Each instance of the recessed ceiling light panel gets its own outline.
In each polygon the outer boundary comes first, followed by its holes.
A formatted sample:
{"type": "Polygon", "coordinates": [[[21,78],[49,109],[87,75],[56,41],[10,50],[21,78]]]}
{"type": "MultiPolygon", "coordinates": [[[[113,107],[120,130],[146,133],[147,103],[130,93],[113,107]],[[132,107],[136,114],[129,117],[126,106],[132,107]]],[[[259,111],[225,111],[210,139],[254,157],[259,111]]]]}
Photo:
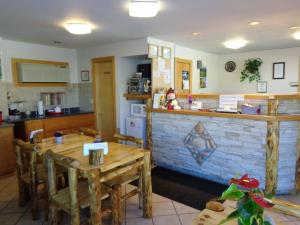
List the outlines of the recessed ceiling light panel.
{"type": "Polygon", "coordinates": [[[224,43],[224,45],[226,48],[233,49],[238,49],[243,47],[249,42],[243,39],[231,39],[233,40],[229,40],[224,43]]]}
{"type": "Polygon", "coordinates": [[[300,29],[300,26],[293,26],[289,27],[289,29],[293,30],[300,29]]]}
{"type": "Polygon", "coordinates": [[[130,2],[129,9],[129,15],[133,17],[155,17],[157,14],[159,10],[159,4],[158,0],[133,0],[130,2]]]}
{"type": "Polygon", "coordinates": [[[300,31],[299,31],[297,33],[296,31],[293,35],[293,38],[297,40],[300,40],[300,31]]]}
{"type": "Polygon", "coordinates": [[[88,34],[92,32],[92,29],[90,24],[86,23],[77,23],[69,22],[71,23],[66,23],[65,25],[65,29],[69,32],[73,34],[80,35],[84,34],[88,34]]]}
{"type": "Polygon", "coordinates": [[[259,25],[259,22],[257,21],[252,21],[254,22],[250,22],[249,25],[254,26],[259,25]]]}
{"type": "Polygon", "coordinates": [[[192,36],[197,36],[201,33],[197,32],[192,32],[192,34],[191,32],[192,36]]]}

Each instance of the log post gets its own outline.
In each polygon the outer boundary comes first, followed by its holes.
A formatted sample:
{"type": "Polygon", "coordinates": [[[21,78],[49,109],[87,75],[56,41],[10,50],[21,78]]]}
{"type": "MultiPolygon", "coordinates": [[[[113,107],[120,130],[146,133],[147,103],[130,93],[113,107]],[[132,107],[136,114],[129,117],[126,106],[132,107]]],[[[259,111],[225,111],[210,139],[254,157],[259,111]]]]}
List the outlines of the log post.
{"type": "Polygon", "coordinates": [[[112,214],[112,225],[121,225],[123,220],[123,215],[122,211],[121,198],[122,193],[121,192],[121,185],[117,184],[117,185],[112,186],[113,190],[111,194],[111,198],[112,214]]]}
{"type": "Polygon", "coordinates": [[[150,166],[151,160],[150,151],[145,151],[144,156],[144,162],[142,176],[142,181],[143,179],[142,185],[143,191],[142,189],[143,195],[143,217],[146,218],[151,218],[152,216],[152,190],[151,171],[151,164],[150,166]]]}
{"type": "Polygon", "coordinates": [[[273,194],[277,193],[276,192],[278,180],[278,172],[279,150],[279,122],[277,121],[268,121],[267,123],[266,152],[266,172],[265,189],[266,193],[273,194]]]}
{"type": "Polygon", "coordinates": [[[102,224],[101,207],[101,192],[100,175],[100,171],[97,169],[95,169],[88,172],[88,176],[89,196],[90,207],[91,219],[91,224],[94,225],[100,225],[102,224]]]}
{"type": "Polygon", "coordinates": [[[279,102],[277,99],[269,99],[268,102],[268,114],[271,115],[277,115],[278,112],[279,102]]]}
{"type": "Polygon", "coordinates": [[[77,180],[78,178],[77,173],[77,169],[75,168],[69,167],[68,170],[69,189],[71,191],[69,192],[70,198],[70,209],[71,225],[79,225],[80,223],[80,215],[78,197],[78,190],[77,192],[78,184],[77,180]]]}
{"type": "Polygon", "coordinates": [[[152,163],[152,150],[153,146],[152,133],[152,113],[148,110],[152,109],[152,98],[148,98],[146,101],[147,110],[146,115],[146,119],[147,123],[146,127],[147,139],[146,149],[150,150],[151,161],[152,163]]]}
{"type": "Polygon", "coordinates": [[[32,198],[33,203],[32,210],[32,216],[33,220],[38,220],[39,218],[39,197],[37,187],[38,184],[37,183],[38,178],[37,175],[37,164],[36,159],[37,161],[37,156],[35,151],[31,151],[30,154],[30,159],[29,163],[30,169],[30,190],[32,198]]]}

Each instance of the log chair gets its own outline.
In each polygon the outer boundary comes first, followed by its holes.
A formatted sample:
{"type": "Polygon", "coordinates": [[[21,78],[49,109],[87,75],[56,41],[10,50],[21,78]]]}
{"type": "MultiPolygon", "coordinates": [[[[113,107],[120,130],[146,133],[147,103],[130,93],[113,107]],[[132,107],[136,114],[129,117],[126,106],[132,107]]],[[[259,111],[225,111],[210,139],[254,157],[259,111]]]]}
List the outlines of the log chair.
{"type": "Polygon", "coordinates": [[[93,137],[98,139],[101,140],[101,132],[93,129],[84,127],[80,127],[79,130],[79,132],[87,136],[93,137]]]}
{"type": "MultiPolygon", "coordinates": [[[[29,144],[19,139],[15,139],[14,142],[17,164],[17,172],[19,191],[19,207],[25,206],[30,195],[32,202],[32,219],[35,220],[39,219],[39,201],[38,186],[45,184],[46,180],[45,175],[45,170],[43,165],[37,163],[37,158],[38,158],[37,154],[39,150],[39,147],[33,144],[29,144]]],[[[45,195],[45,192],[41,193],[45,195]]]]}
{"type": "MultiPolygon", "coordinates": [[[[47,170],[48,180],[47,185],[48,183],[49,209],[49,223],[52,225],[58,225],[58,218],[57,213],[59,209],[64,211],[70,215],[71,220],[70,225],[80,225],[80,209],[82,209],[90,206],[90,202],[94,205],[100,205],[92,201],[96,198],[90,196],[89,183],[85,179],[78,180],[78,169],[80,165],[79,161],[54,153],[50,150],[46,152],[45,157],[47,170]],[[55,167],[58,165],[65,168],[68,171],[69,187],[58,190],[56,189],[56,185],[55,167]]],[[[110,205],[119,205],[117,199],[111,197],[115,195],[113,191],[107,187],[101,184],[101,200],[107,199],[110,197],[110,205]]],[[[113,211],[110,209],[101,209],[103,216],[113,211]]],[[[91,212],[91,216],[92,215],[98,212],[91,212]]],[[[94,224],[92,217],[91,219],[91,223],[94,224]]],[[[94,210],[94,206],[90,208],[94,210]]],[[[118,193],[115,194],[118,196],[118,193]]]]}
{"type": "MultiPolygon", "coordinates": [[[[118,189],[123,185],[129,184],[133,181],[138,180],[138,187],[133,189],[133,190],[128,193],[126,193],[120,197],[123,200],[125,200],[137,194],[138,194],[139,200],[139,207],[141,210],[143,202],[142,193],[142,164],[141,166],[134,168],[131,170],[109,181],[105,182],[105,184],[114,189],[118,189]]],[[[143,140],[135,137],[118,134],[115,134],[113,140],[118,143],[123,144],[125,143],[123,142],[130,142],[136,144],[139,148],[143,148],[143,140]]]]}

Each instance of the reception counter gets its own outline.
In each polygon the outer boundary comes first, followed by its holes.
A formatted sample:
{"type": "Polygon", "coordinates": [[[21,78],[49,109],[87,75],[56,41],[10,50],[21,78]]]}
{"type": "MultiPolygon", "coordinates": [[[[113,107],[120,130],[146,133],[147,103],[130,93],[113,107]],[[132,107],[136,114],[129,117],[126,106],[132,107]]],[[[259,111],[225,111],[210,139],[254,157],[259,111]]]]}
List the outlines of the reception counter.
{"type": "Polygon", "coordinates": [[[269,193],[279,193],[283,194],[292,192],[299,189],[299,159],[298,133],[300,117],[297,113],[285,114],[277,112],[280,108],[278,99],[271,98],[265,98],[266,102],[266,113],[259,115],[253,115],[226,113],[193,111],[189,110],[176,110],[154,109],[150,108],[148,103],[148,147],[153,150],[153,160],[156,165],[164,167],[195,176],[221,183],[228,184],[228,180],[233,177],[242,175],[246,173],[260,180],[260,187],[264,189],[269,193]]]}

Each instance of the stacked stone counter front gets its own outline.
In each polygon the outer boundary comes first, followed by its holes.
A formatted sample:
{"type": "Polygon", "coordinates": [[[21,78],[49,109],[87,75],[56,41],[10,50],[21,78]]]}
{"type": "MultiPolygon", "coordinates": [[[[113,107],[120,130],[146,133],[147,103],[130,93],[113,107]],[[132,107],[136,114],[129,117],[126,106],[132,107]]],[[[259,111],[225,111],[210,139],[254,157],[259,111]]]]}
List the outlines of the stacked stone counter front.
{"type": "MultiPolygon", "coordinates": [[[[266,158],[267,140],[268,120],[243,118],[232,118],[232,116],[226,115],[218,117],[193,114],[189,115],[166,111],[152,110],[152,122],[153,160],[156,165],[164,167],[195,176],[221,183],[228,184],[228,180],[233,177],[242,175],[246,173],[260,180],[260,187],[265,189],[266,181],[266,158]]],[[[277,188],[276,193],[289,193],[294,190],[296,169],[298,124],[299,115],[287,121],[278,121],[279,125],[279,150],[278,169],[277,188]]],[[[276,117],[270,117],[272,120],[276,117]]]]}

